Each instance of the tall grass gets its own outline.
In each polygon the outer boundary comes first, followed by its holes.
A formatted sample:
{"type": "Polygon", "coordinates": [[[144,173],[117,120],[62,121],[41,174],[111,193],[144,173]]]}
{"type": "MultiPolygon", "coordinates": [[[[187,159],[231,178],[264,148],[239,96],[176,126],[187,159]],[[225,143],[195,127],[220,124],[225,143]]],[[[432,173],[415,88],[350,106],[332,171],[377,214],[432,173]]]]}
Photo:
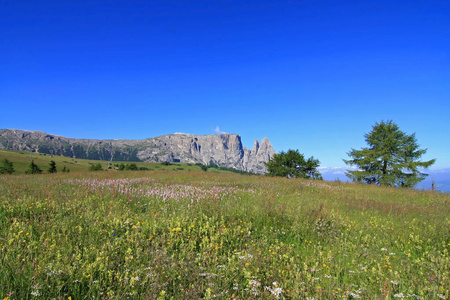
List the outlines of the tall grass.
{"type": "Polygon", "coordinates": [[[0,176],[0,299],[262,299],[395,299],[399,298],[422,299],[448,299],[450,287],[450,197],[446,194],[341,183],[196,172],[153,171],[149,172],[116,172],[53,174],[30,176],[0,176]]]}

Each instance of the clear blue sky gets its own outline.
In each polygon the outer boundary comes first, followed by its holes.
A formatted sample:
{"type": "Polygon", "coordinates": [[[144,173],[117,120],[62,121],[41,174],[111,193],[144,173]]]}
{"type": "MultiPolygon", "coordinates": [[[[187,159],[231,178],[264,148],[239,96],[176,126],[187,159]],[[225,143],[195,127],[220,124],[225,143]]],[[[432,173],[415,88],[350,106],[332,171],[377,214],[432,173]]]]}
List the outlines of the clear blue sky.
{"type": "Polygon", "coordinates": [[[407,133],[415,133],[420,145],[429,151],[423,159],[437,158],[436,168],[450,167],[450,1],[413,1],[323,1],[319,0],[277,1],[254,0],[238,1],[215,0],[157,1],[45,1],[0,0],[0,127],[41,131],[74,138],[124,139],[139,139],[178,132],[198,134],[213,134],[217,126],[225,132],[241,134],[244,146],[252,148],[254,139],[268,138],[277,151],[295,149],[306,155],[318,157],[323,167],[344,166],[342,159],[350,149],[364,147],[364,136],[377,121],[392,119],[407,133]]]}

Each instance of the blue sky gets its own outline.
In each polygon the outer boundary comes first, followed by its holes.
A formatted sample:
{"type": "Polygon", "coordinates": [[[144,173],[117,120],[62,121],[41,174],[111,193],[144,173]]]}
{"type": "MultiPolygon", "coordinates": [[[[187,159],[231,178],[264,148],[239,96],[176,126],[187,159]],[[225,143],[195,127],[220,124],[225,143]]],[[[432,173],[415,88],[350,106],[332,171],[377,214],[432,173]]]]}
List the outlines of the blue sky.
{"type": "Polygon", "coordinates": [[[2,0],[0,11],[0,127],[41,131],[74,138],[124,139],[139,139],[178,132],[198,134],[214,134],[217,127],[222,131],[241,134],[244,146],[252,148],[254,139],[269,138],[276,151],[297,149],[306,155],[318,158],[324,167],[344,166],[342,160],[350,149],[365,147],[364,136],[377,121],[393,119],[405,133],[415,133],[420,145],[429,151],[422,159],[438,158],[434,168],[450,168],[450,1],[300,1],[228,1],[224,0],[156,1],[30,1],[2,0]]]}

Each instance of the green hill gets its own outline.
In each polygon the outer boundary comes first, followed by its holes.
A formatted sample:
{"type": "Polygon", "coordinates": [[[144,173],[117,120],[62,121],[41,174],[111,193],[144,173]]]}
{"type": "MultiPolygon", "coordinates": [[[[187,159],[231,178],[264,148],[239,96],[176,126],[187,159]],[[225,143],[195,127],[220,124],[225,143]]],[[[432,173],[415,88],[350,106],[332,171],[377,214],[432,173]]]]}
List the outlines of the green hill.
{"type": "MultiPolygon", "coordinates": [[[[101,161],[97,160],[75,159],[67,157],[33,152],[5,150],[0,149],[0,161],[6,158],[14,164],[15,174],[24,174],[32,161],[45,173],[46,173],[52,160],[55,161],[58,172],[62,171],[64,167],[72,172],[81,172],[88,171],[90,166],[94,164],[100,163],[103,170],[113,171],[117,171],[117,168],[121,163],[125,165],[130,164],[136,164],[136,166],[142,170],[162,170],[185,171],[201,171],[201,166],[197,164],[179,163],[154,163],[140,162],[118,161],[101,161]]],[[[211,172],[228,173],[236,172],[239,173],[246,173],[228,168],[222,168],[215,166],[207,170],[211,172]]]]}

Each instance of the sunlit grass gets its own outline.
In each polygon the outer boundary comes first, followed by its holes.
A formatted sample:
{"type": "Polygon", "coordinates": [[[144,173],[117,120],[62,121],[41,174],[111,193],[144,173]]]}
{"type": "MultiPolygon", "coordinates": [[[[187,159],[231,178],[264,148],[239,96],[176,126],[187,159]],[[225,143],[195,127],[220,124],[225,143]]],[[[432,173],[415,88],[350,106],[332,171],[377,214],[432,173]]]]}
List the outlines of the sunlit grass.
{"type": "Polygon", "coordinates": [[[153,171],[149,172],[97,172],[0,177],[0,299],[93,299],[262,299],[394,299],[399,298],[448,299],[450,287],[450,197],[446,194],[350,184],[200,172],[153,171]]]}

